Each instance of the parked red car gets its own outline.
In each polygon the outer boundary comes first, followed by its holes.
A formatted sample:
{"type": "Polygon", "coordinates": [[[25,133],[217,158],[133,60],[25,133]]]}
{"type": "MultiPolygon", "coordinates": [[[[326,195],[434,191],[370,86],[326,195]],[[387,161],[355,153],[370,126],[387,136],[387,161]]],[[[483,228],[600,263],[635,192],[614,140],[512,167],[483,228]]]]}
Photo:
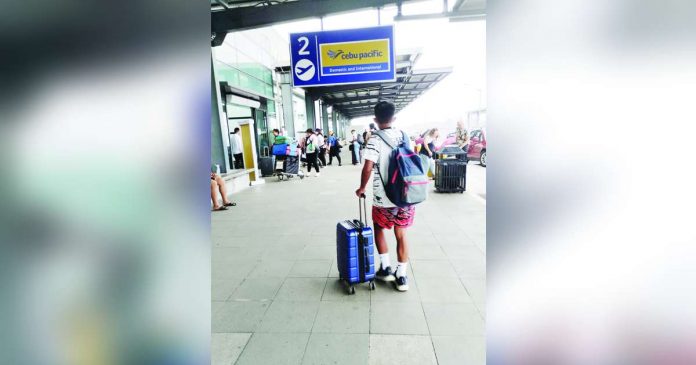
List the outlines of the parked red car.
{"type": "Polygon", "coordinates": [[[467,159],[475,161],[479,161],[484,168],[486,165],[486,137],[485,130],[475,130],[471,131],[467,154],[467,159]]]}

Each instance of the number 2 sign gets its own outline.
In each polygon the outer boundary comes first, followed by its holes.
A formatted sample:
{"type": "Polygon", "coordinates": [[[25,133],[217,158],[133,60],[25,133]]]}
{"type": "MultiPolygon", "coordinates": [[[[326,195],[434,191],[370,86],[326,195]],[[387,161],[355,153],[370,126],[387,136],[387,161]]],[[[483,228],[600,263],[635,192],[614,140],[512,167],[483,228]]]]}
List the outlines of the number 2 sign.
{"type": "Polygon", "coordinates": [[[290,34],[290,45],[293,79],[293,87],[306,87],[361,83],[371,83],[385,81],[395,81],[393,27],[388,25],[379,27],[332,31],[290,34]]]}

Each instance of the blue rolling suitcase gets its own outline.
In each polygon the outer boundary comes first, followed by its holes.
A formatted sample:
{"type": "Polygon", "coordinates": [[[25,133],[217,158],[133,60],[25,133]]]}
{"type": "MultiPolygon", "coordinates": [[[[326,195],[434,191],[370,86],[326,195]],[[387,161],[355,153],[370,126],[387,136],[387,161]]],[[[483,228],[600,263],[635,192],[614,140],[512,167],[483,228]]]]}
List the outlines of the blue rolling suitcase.
{"type": "Polygon", "coordinates": [[[361,283],[368,283],[371,290],[375,290],[375,285],[374,281],[375,275],[374,238],[372,228],[362,221],[362,216],[363,210],[365,213],[365,223],[367,220],[367,214],[365,198],[364,197],[359,200],[360,219],[340,221],[337,225],[337,265],[339,273],[339,279],[347,283],[349,294],[355,294],[355,289],[354,284],[361,283]]]}

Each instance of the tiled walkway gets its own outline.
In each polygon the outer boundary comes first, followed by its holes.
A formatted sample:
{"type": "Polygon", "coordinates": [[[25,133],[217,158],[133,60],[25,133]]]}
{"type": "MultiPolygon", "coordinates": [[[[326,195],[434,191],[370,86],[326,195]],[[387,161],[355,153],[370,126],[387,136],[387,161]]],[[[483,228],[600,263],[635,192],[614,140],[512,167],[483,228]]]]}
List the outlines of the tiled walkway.
{"type": "MultiPolygon", "coordinates": [[[[407,293],[396,292],[392,286],[381,283],[371,292],[366,284],[356,287],[356,295],[348,295],[337,279],[335,236],[336,223],[340,220],[357,218],[357,200],[354,193],[359,181],[359,167],[348,165],[323,168],[321,177],[279,182],[276,178],[267,178],[267,184],[248,189],[232,198],[239,206],[212,214],[212,364],[274,364],[394,364],[405,365],[441,364],[485,364],[485,206],[483,200],[473,194],[431,194],[426,202],[418,205],[414,227],[410,230],[411,258],[409,269],[410,289],[407,293]]],[[[388,234],[392,263],[396,262],[394,237],[388,234]]]]}

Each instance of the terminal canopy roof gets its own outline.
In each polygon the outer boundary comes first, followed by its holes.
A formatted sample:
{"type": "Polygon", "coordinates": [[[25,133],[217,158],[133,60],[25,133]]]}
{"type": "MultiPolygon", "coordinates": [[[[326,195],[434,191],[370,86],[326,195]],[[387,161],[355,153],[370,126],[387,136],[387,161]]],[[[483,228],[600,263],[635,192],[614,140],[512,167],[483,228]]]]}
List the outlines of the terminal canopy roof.
{"type": "MultiPolygon", "coordinates": [[[[405,15],[401,15],[401,5],[413,2],[418,2],[423,0],[211,0],[211,32],[223,39],[225,37],[221,35],[231,31],[238,31],[267,26],[290,21],[312,18],[324,17],[329,15],[354,11],[362,9],[382,7],[395,4],[399,10],[396,20],[421,19],[446,17],[453,21],[465,21],[485,18],[486,0],[442,0],[442,11],[434,10],[434,13],[405,15]]],[[[220,40],[213,45],[219,45],[220,40]]]]}
{"type": "Polygon", "coordinates": [[[333,108],[349,118],[354,118],[373,115],[373,107],[379,101],[385,100],[394,103],[397,113],[452,72],[452,67],[445,68],[414,70],[413,66],[419,55],[419,51],[407,54],[397,55],[395,60],[396,64],[397,78],[395,82],[343,85],[307,88],[307,93],[314,99],[322,99],[325,104],[332,105],[333,108]]]}
{"type": "Polygon", "coordinates": [[[397,3],[404,3],[415,0],[211,0],[211,24],[213,33],[224,33],[232,31],[237,31],[272,25],[289,21],[321,17],[333,14],[348,12],[368,8],[374,8],[397,3]]]}

